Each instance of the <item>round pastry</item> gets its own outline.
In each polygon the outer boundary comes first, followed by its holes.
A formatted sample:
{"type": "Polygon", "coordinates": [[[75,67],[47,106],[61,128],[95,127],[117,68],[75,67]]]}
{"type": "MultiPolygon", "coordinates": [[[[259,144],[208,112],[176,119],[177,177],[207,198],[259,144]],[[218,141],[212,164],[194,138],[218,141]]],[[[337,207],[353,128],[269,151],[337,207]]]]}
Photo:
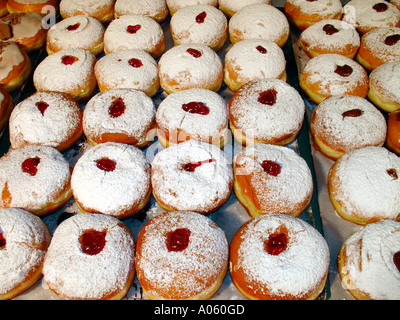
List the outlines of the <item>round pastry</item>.
{"type": "Polygon", "coordinates": [[[360,36],[354,27],[344,21],[331,19],[317,22],[302,32],[299,38],[299,43],[304,52],[311,58],[312,58],[321,54],[340,54],[352,59],[355,57],[360,45],[360,36]]]}
{"type": "Polygon", "coordinates": [[[366,99],[360,97],[344,95],[342,96],[332,96],[323,101],[314,109],[311,120],[310,129],[316,148],[327,157],[335,161],[346,152],[368,146],[383,146],[386,139],[387,129],[386,120],[380,111],[366,99]]]}
{"type": "Polygon", "coordinates": [[[157,92],[159,88],[158,67],[156,60],[148,53],[144,51],[131,49],[115,52],[102,57],[98,60],[95,66],[94,71],[100,92],[119,88],[128,88],[140,90],[146,93],[149,97],[153,97],[157,92]]]}
{"type": "Polygon", "coordinates": [[[111,21],[114,17],[114,10],[115,0],[87,0],[83,1],[79,0],[61,0],[59,5],[60,13],[63,19],[73,16],[78,15],[86,15],[91,16],[97,19],[103,23],[107,23],[111,21]]]}
{"type": "Polygon", "coordinates": [[[400,10],[400,0],[390,0],[390,3],[394,5],[400,10]]]}
{"type": "Polygon", "coordinates": [[[188,211],[164,212],[153,218],[141,229],[137,241],[135,266],[138,279],[145,295],[150,299],[159,300],[208,300],[218,291],[228,270],[229,245],[223,230],[216,225],[212,220],[198,213],[188,211]]]}
{"type": "Polygon", "coordinates": [[[171,18],[170,25],[171,34],[175,45],[195,43],[201,43],[207,45],[217,52],[223,48],[228,36],[228,22],[226,16],[218,9],[209,5],[191,5],[183,8],[177,11],[171,18]]]}
{"type": "Polygon", "coordinates": [[[353,60],[339,54],[324,54],[313,58],[308,61],[300,75],[299,84],[309,99],[318,104],[328,97],[335,95],[351,95],[358,96],[366,98],[369,88],[369,81],[367,72],[360,64],[353,60]]]}
{"type": "Polygon", "coordinates": [[[9,122],[9,134],[11,147],[15,149],[30,145],[45,145],[53,147],[62,153],[77,143],[83,134],[82,123],[83,111],[80,105],[66,93],[56,92],[36,92],[16,105],[11,114],[9,122]]]}
{"type": "Polygon", "coordinates": [[[228,199],[231,193],[233,185],[233,172],[231,163],[221,149],[217,146],[200,141],[194,140],[190,140],[176,145],[171,146],[157,153],[152,163],[152,170],[151,179],[153,192],[153,196],[162,208],[168,211],[181,210],[185,210],[194,211],[203,214],[208,214],[213,212],[220,208],[228,199]]]}
{"type": "Polygon", "coordinates": [[[235,13],[244,7],[248,5],[259,4],[266,4],[270,5],[271,4],[271,0],[225,0],[219,0],[218,3],[218,7],[228,18],[232,17],[235,13]]]}
{"type": "Polygon", "coordinates": [[[392,112],[400,108],[400,93],[398,89],[398,85],[400,82],[400,61],[396,62],[389,62],[382,65],[378,67],[371,72],[369,76],[369,87],[368,98],[378,107],[383,110],[387,112],[392,112]]]}
{"type": "Polygon", "coordinates": [[[340,0],[287,0],[285,3],[284,10],[290,22],[291,23],[300,30],[303,31],[314,24],[320,21],[325,20],[331,19],[340,20],[342,16],[342,5],[340,0]]]}
{"type": "Polygon", "coordinates": [[[12,42],[0,42],[0,88],[4,89],[8,92],[12,92],[22,87],[25,82],[31,74],[32,68],[31,60],[21,46],[16,43],[12,42]]]}
{"type": "Polygon", "coordinates": [[[400,167],[400,160],[398,156],[382,147],[371,146],[351,151],[350,151],[337,160],[331,168],[328,177],[328,189],[330,198],[333,206],[338,214],[344,219],[360,225],[375,222],[386,219],[399,219],[400,207],[400,181],[399,177],[400,167]]]}
{"type": "Polygon", "coordinates": [[[365,34],[361,38],[361,46],[356,56],[356,60],[369,71],[371,71],[383,64],[389,62],[400,61],[400,28],[378,28],[380,29],[373,30],[365,34]]]}
{"type": "Polygon", "coordinates": [[[250,81],[237,90],[228,103],[230,126],[233,135],[236,140],[243,145],[257,143],[264,143],[284,145],[291,143],[294,140],[301,129],[304,120],[305,110],[305,105],[304,101],[298,92],[288,84],[282,80],[276,79],[259,79],[250,81]]]}
{"type": "Polygon", "coordinates": [[[205,5],[212,5],[210,6],[218,7],[218,0],[166,0],[166,3],[169,10],[170,15],[173,16],[178,10],[187,6],[194,5],[202,4],[205,5]]]}
{"type": "Polygon", "coordinates": [[[159,23],[147,16],[136,14],[124,15],[112,21],[108,26],[104,34],[104,51],[106,55],[118,51],[132,49],[143,50],[151,54],[153,58],[157,59],[165,52],[165,39],[163,31],[159,23]]]}
{"type": "Polygon", "coordinates": [[[360,33],[364,34],[374,29],[390,27],[400,27],[400,10],[398,9],[392,4],[386,1],[372,0],[350,0],[343,8],[343,13],[342,20],[355,26],[360,33]]]}
{"type": "Polygon", "coordinates": [[[395,153],[400,156],[400,109],[396,110],[398,111],[394,111],[388,114],[388,122],[387,124],[388,128],[386,147],[395,153]]]}
{"type": "Polygon", "coordinates": [[[225,55],[224,66],[224,81],[231,91],[234,92],[238,90],[241,86],[250,81],[262,78],[269,78],[280,79],[284,81],[287,81],[286,66],[286,61],[285,56],[281,48],[275,43],[269,40],[261,39],[247,39],[234,44],[225,55]]]}
{"type": "Polygon", "coordinates": [[[234,14],[229,21],[228,30],[229,38],[232,44],[236,43],[242,40],[254,38],[259,39],[265,39],[270,40],[276,43],[282,48],[287,41],[289,36],[290,27],[289,29],[289,23],[285,15],[278,9],[272,5],[264,4],[252,4],[244,7],[234,14]]]}
{"type": "Polygon", "coordinates": [[[329,250],[326,240],[315,228],[301,219],[281,214],[270,214],[250,220],[243,225],[235,234],[230,244],[230,273],[233,283],[246,298],[254,300],[315,300],[323,290],[326,283],[330,261],[329,250]]]}
{"type": "Polygon", "coordinates": [[[234,189],[236,195],[239,201],[249,214],[252,219],[262,215],[274,213],[278,213],[285,214],[297,217],[305,210],[311,201],[313,190],[313,185],[311,172],[304,159],[288,147],[265,144],[256,144],[245,148],[235,155],[233,165],[235,178],[234,189]]]}
{"type": "Polygon", "coordinates": [[[0,0],[0,17],[2,17],[9,14],[9,12],[7,8],[7,0],[0,0]]]}
{"type": "Polygon", "coordinates": [[[46,286],[60,298],[67,300],[120,300],[126,295],[133,282],[135,271],[135,242],[133,234],[125,225],[116,218],[99,214],[77,214],[62,222],[54,232],[43,266],[43,279],[46,286]]]}
{"type": "Polygon", "coordinates": [[[342,285],[358,300],[396,300],[400,299],[400,276],[399,278],[400,266],[399,260],[400,254],[400,223],[392,220],[386,220],[367,225],[358,230],[345,240],[338,255],[337,262],[339,274],[342,281],[342,285]]]}
{"type": "Polygon", "coordinates": [[[83,130],[87,138],[92,145],[108,142],[116,142],[129,144],[139,148],[144,148],[150,144],[154,139],[155,133],[155,116],[156,112],[154,104],[151,98],[141,91],[133,89],[115,89],[107,91],[100,92],[90,99],[86,105],[83,116],[83,130]]]}
{"type": "Polygon", "coordinates": [[[103,39],[105,28],[100,21],[90,16],[79,15],[77,16],[73,16],[60,21],[48,30],[46,42],[46,48],[48,55],[65,49],[74,48],[79,48],[91,51],[95,56],[99,56],[103,52],[104,44],[103,39]]]}
{"type": "Polygon", "coordinates": [[[94,72],[94,67],[97,60],[95,56],[90,51],[78,48],[72,48],[59,51],[45,58],[36,68],[33,75],[33,82],[37,91],[57,91],[67,93],[73,98],[79,102],[87,101],[93,94],[97,87],[96,78],[94,72]]]}
{"type": "Polygon", "coordinates": [[[2,262],[0,268],[2,276],[0,282],[0,300],[8,300],[13,298],[33,286],[42,276],[42,272],[43,262],[50,242],[51,236],[46,226],[40,218],[24,210],[16,208],[0,209],[0,258],[2,262]]]}
{"type": "Polygon", "coordinates": [[[63,206],[71,199],[72,195],[70,187],[71,174],[72,170],[71,166],[61,153],[52,147],[31,145],[17,149],[10,149],[0,160],[0,178],[1,196],[0,208],[21,208],[39,216],[43,216],[54,212],[63,206]]]}
{"type": "Polygon", "coordinates": [[[8,0],[7,3],[7,8],[10,13],[25,13],[27,12],[42,13],[46,6],[51,6],[55,8],[56,9],[58,9],[59,5],[59,1],[57,0],[8,0]]]}
{"type": "Polygon", "coordinates": [[[167,5],[165,0],[155,0],[151,1],[143,0],[116,0],[114,9],[115,13],[114,14],[116,18],[123,15],[132,14],[140,14],[148,16],[152,18],[160,24],[165,21],[169,13],[167,5]]]}
{"type": "Polygon", "coordinates": [[[79,159],[74,168],[71,179],[71,186],[74,198],[80,210],[86,213],[100,213],[109,215],[120,219],[124,219],[133,215],[140,211],[148,202],[151,194],[150,177],[150,165],[142,152],[138,149],[130,145],[112,142],[108,142],[100,144],[86,151],[79,159]]]}
{"type": "Polygon", "coordinates": [[[0,138],[2,134],[4,129],[8,124],[10,115],[14,107],[14,103],[12,98],[10,94],[4,89],[0,87],[0,138]]]}
{"type": "Polygon", "coordinates": [[[227,103],[219,94],[211,90],[194,88],[170,94],[161,102],[157,109],[156,117],[157,127],[157,135],[160,142],[165,148],[188,140],[201,140],[201,141],[214,144],[221,148],[225,146],[229,139],[227,103]]]}
{"type": "Polygon", "coordinates": [[[194,88],[200,88],[207,89],[218,92],[223,84],[223,64],[220,58],[214,50],[203,44],[183,44],[171,48],[164,54],[161,57],[158,64],[160,85],[163,90],[168,94],[179,91],[194,88]]]}
{"type": "Polygon", "coordinates": [[[38,13],[13,13],[15,14],[10,14],[0,19],[0,41],[14,42],[18,43],[27,53],[38,50],[44,45],[46,38],[46,31],[42,25],[43,16],[38,13]]]}

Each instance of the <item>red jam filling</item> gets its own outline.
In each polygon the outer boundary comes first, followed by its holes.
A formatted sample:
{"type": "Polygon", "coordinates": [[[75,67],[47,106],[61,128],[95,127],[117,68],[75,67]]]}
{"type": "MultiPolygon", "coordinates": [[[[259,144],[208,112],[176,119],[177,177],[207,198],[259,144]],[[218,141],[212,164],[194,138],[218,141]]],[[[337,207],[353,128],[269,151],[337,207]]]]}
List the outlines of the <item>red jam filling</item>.
{"type": "Polygon", "coordinates": [[[286,234],[284,233],[281,233],[277,234],[271,234],[268,239],[265,243],[265,250],[271,255],[278,255],[286,250],[287,246],[287,241],[286,234]]]}
{"type": "Polygon", "coordinates": [[[400,34],[394,34],[396,35],[391,35],[387,37],[386,38],[384,42],[386,45],[391,46],[396,45],[400,40],[400,34]]]}
{"type": "Polygon", "coordinates": [[[191,103],[184,104],[182,105],[182,109],[187,112],[197,114],[204,115],[208,115],[210,110],[204,103],[200,102],[189,102],[191,103]]]}
{"type": "Polygon", "coordinates": [[[124,102],[122,98],[118,98],[114,100],[110,106],[108,111],[110,116],[113,118],[117,118],[122,115],[125,111],[126,107],[124,102]]]}
{"type": "Polygon", "coordinates": [[[102,158],[100,159],[95,161],[98,168],[102,170],[107,172],[111,172],[115,170],[116,166],[116,162],[108,158],[102,158]]]}
{"type": "Polygon", "coordinates": [[[259,45],[255,48],[262,54],[266,54],[267,52],[267,51],[263,46],[259,45]]]}
{"type": "Polygon", "coordinates": [[[105,232],[101,232],[91,229],[84,231],[79,240],[81,244],[81,248],[84,253],[90,255],[95,255],[99,253],[103,250],[105,246],[106,240],[105,241],[106,234],[105,232]]]}
{"type": "Polygon", "coordinates": [[[24,161],[21,166],[22,167],[22,171],[31,175],[31,176],[35,176],[36,175],[38,170],[37,167],[38,166],[40,162],[40,158],[38,157],[34,157],[36,158],[29,158],[24,161]]]}
{"type": "Polygon", "coordinates": [[[135,68],[141,68],[139,67],[143,66],[143,64],[141,60],[135,58],[131,58],[128,62],[130,66],[131,66],[135,68]]]}
{"type": "Polygon", "coordinates": [[[387,4],[386,4],[382,2],[375,4],[372,8],[377,12],[385,12],[388,8],[387,4]]]}
{"type": "Polygon", "coordinates": [[[205,160],[194,163],[188,163],[183,165],[183,170],[187,171],[188,172],[194,172],[196,169],[197,168],[204,164],[212,163],[217,161],[214,159],[207,159],[209,160],[205,160]]]}
{"type": "Polygon", "coordinates": [[[400,251],[396,252],[393,256],[393,261],[395,265],[399,272],[400,272],[400,251]]]}
{"type": "Polygon", "coordinates": [[[6,245],[6,240],[3,234],[1,232],[0,235],[0,249],[4,248],[6,245]]]}
{"type": "Polygon", "coordinates": [[[340,31],[331,24],[326,24],[325,26],[324,24],[323,31],[328,35],[332,35],[339,32],[340,31]]]}
{"type": "Polygon", "coordinates": [[[38,102],[34,105],[36,105],[38,109],[44,117],[44,113],[49,106],[46,102],[38,102]]]}
{"type": "Polygon", "coordinates": [[[262,104],[272,106],[276,103],[277,97],[277,91],[274,89],[270,89],[260,93],[258,98],[258,102],[262,104]]]}
{"type": "Polygon", "coordinates": [[[337,65],[339,66],[336,67],[335,73],[343,77],[347,77],[351,75],[353,71],[352,67],[346,64],[342,66],[337,65]]]}
{"type": "Polygon", "coordinates": [[[61,60],[64,65],[71,65],[75,63],[75,62],[79,60],[78,58],[73,56],[67,55],[65,56],[63,56],[61,60]]]}
{"type": "Polygon", "coordinates": [[[202,53],[198,50],[192,48],[188,48],[187,51],[189,54],[196,58],[198,58],[202,56],[202,53]]]}
{"type": "Polygon", "coordinates": [[[196,16],[196,22],[200,24],[203,23],[204,23],[205,19],[207,15],[206,12],[202,11],[204,12],[202,12],[196,16]]]}
{"type": "Polygon", "coordinates": [[[76,23],[76,24],[68,26],[66,29],[69,31],[73,31],[77,30],[80,26],[80,23],[76,23]]]}
{"type": "Polygon", "coordinates": [[[353,109],[346,111],[342,113],[343,119],[346,117],[358,117],[362,115],[363,113],[363,111],[359,109],[353,109]]]}
{"type": "Polygon", "coordinates": [[[131,34],[134,34],[141,29],[141,25],[129,25],[127,28],[127,32],[131,34]]]}
{"type": "Polygon", "coordinates": [[[189,229],[185,228],[180,228],[170,232],[167,235],[166,244],[168,251],[172,251],[177,252],[185,250],[188,247],[191,233],[189,229]]]}
{"type": "Polygon", "coordinates": [[[396,169],[392,168],[387,170],[387,174],[392,178],[394,179],[392,180],[397,180],[398,178],[397,172],[396,169]]]}
{"type": "Polygon", "coordinates": [[[276,176],[275,177],[279,175],[281,171],[281,166],[277,163],[272,161],[266,160],[264,160],[261,165],[266,173],[272,176],[276,176]]]}

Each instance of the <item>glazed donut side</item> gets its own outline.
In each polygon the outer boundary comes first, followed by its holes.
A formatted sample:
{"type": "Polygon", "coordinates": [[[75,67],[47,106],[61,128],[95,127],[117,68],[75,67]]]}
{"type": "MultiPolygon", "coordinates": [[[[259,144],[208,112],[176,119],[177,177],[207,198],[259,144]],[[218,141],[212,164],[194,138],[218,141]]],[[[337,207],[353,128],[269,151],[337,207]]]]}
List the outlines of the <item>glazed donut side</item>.
{"type": "Polygon", "coordinates": [[[386,143],[386,147],[390,150],[398,155],[400,155],[400,109],[399,109],[388,114],[388,131],[386,143]]]}
{"type": "Polygon", "coordinates": [[[59,1],[57,0],[44,0],[28,1],[12,0],[8,0],[7,3],[7,8],[10,13],[19,13],[32,12],[37,13],[44,14],[43,9],[47,6],[51,6],[57,10],[58,10],[59,6],[59,1]]]}

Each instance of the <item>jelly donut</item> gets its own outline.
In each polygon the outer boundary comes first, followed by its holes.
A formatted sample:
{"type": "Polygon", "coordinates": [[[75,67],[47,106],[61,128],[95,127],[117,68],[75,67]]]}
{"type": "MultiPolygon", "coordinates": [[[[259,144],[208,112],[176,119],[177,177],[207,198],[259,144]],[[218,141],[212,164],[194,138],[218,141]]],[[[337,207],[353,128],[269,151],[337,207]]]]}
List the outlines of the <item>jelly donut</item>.
{"type": "Polygon", "coordinates": [[[0,208],[20,208],[39,216],[47,215],[54,212],[63,206],[71,199],[72,195],[70,184],[72,168],[68,161],[64,158],[62,154],[53,147],[45,146],[30,145],[25,147],[16,149],[10,149],[4,156],[0,158],[0,179],[1,197],[0,208]]]}
{"type": "Polygon", "coordinates": [[[97,19],[103,23],[107,23],[111,21],[114,17],[114,12],[115,0],[87,0],[83,1],[79,0],[61,0],[59,6],[60,13],[63,19],[73,16],[78,15],[86,15],[91,16],[97,19]]]}
{"type": "Polygon", "coordinates": [[[183,44],[171,48],[162,55],[158,63],[160,85],[163,90],[168,94],[179,91],[194,88],[208,89],[217,92],[220,90],[223,82],[223,64],[216,52],[206,45],[202,44],[183,44]]]}
{"type": "Polygon", "coordinates": [[[326,240],[315,228],[301,219],[281,214],[269,214],[248,221],[235,233],[230,245],[230,275],[235,286],[246,298],[254,300],[315,300],[323,290],[326,283],[330,261],[329,250],[326,240]]]}
{"type": "Polygon", "coordinates": [[[386,120],[380,111],[366,99],[355,96],[344,95],[342,96],[332,96],[323,101],[314,109],[311,120],[310,129],[316,149],[332,160],[336,160],[348,151],[361,148],[368,146],[383,146],[386,139],[387,129],[386,120]]]}
{"type": "Polygon", "coordinates": [[[378,28],[380,29],[373,30],[365,34],[361,38],[361,44],[358,52],[356,56],[356,60],[369,71],[373,70],[384,63],[397,61],[400,62],[400,28],[378,28]]]}
{"type": "Polygon", "coordinates": [[[368,98],[378,107],[383,110],[387,112],[392,112],[400,108],[400,93],[398,89],[398,85],[400,82],[400,61],[396,62],[389,62],[382,65],[378,67],[371,72],[369,76],[369,87],[368,98]]]}
{"type": "Polygon", "coordinates": [[[234,189],[236,195],[239,201],[252,218],[267,214],[276,213],[281,213],[297,217],[304,211],[311,201],[313,190],[313,185],[311,172],[305,160],[288,147],[264,144],[256,144],[245,148],[235,155],[233,165],[235,178],[234,189]]]}
{"type": "Polygon", "coordinates": [[[31,60],[21,46],[14,42],[0,42],[0,87],[10,93],[22,87],[25,82],[31,74],[32,68],[31,60]]]}
{"type": "Polygon", "coordinates": [[[157,131],[158,140],[165,147],[183,142],[187,140],[200,140],[204,142],[211,143],[223,148],[229,140],[227,103],[219,94],[211,90],[194,88],[173,93],[167,96],[158,106],[156,115],[157,131]]]}
{"type": "Polygon", "coordinates": [[[97,60],[95,56],[90,51],[78,48],[72,48],[59,51],[45,58],[36,68],[33,75],[33,83],[37,91],[57,91],[67,93],[73,98],[79,102],[87,101],[93,94],[97,87],[96,78],[94,72],[94,67],[97,60]]]}
{"type": "Polygon", "coordinates": [[[344,287],[354,297],[358,300],[396,300],[400,299],[400,280],[399,276],[400,268],[399,258],[400,254],[400,222],[390,220],[386,220],[366,225],[355,232],[345,240],[338,255],[337,261],[338,271],[344,287]]]}
{"type": "Polygon", "coordinates": [[[299,83],[301,88],[310,100],[318,104],[328,97],[335,95],[350,95],[359,96],[364,98],[367,96],[369,88],[369,81],[367,72],[360,64],[353,60],[339,54],[323,54],[309,60],[304,67],[300,75],[299,83]]]}
{"type": "Polygon", "coordinates": [[[150,177],[150,165],[142,152],[138,149],[130,145],[112,142],[99,144],[94,147],[87,150],[78,160],[74,167],[71,178],[71,187],[73,195],[79,209],[85,213],[100,213],[113,216],[119,219],[124,219],[133,215],[140,211],[148,202],[151,194],[150,177]]]}
{"type": "Polygon", "coordinates": [[[116,0],[114,8],[114,14],[116,18],[123,15],[132,14],[140,14],[148,16],[152,18],[160,24],[165,21],[169,13],[167,5],[165,0],[155,0],[151,1],[143,0],[116,0]]]}
{"type": "Polygon", "coordinates": [[[0,258],[2,262],[0,268],[2,276],[0,282],[0,300],[8,300],[14,298],[34,285],[42,276],[42,270],[43,264],[48,247],[50,243],[51,236],[47,227],[40,218],[24,210],[16,208],[0,209],[0,258]]]}
{"type": "Polygon", "coordinates": [[[135,242],[133,234],[125,225],[116,218],[99,214],[77,214],[65,220],[57,227],[54,233],[43,264],[43,280],[48,289],[61,299],[68,300],[120,300],[126,295],[133,282],[135,271],[135,242]]]}
{"type": "Polygon", "coordinates": [[[25,52],[29,53],[40,49],[44,44],[46,40],[46,35],[47,31],[43,28],[42,23],[43,16],[38,13],[13,13],[15,14],[10,14],[0,19],[0,27],[3,32],[0,33],[1,41],[14,42],[18,43],[23,48],[25,52]]]}
{"type": "Polygon", "coordinates": [[[59,151],[63,152],[75,145],[81,137],[83,133],[82,124],[83,111],[81,106],[73,99],[68,94],[59,92],[36,92],[16,105],[11,114],[9,122],[9,134],[11,147],[15,149],[30,145],[45,145],[53,147],[59,151]]]}
{"type": "Polygon", "coordinates": [[[244,7],[248,5],[259,4],[266,4],[270,5],[271,4],[271,0],[219,0],[218,3],[218,8],[229,18],[230,18],[238,11],[244,7]]]}
{"type": "Polygon", "coordinates": [[[230,128],[235,139],[243,145],[257,143],[264,143],[284,145],[291,143],[296,137],[301,129],[304,120],[305,110],[305,103],[298,91],[282,80],[276,79],[258,79],[250,81],[244,85],[234,93],[228,104],[230,128]]]}
{"type": "Polygon", "coordinates": [[[323,20],[333,19],[340,20],[342,16],[342,5],[340,0],[287,0],[284,7],[284,11],[290,23],[300,30],[303,31],[314,24],[323,20]]]}
{"type": "Polygon", "coordinates": [[[226,16],[218,9],[209,5],[193,5],[182,8],[172,16],[170,23],[171,34],[175,45],[195,43],[201,43],[207,45],[217,52],[223,48],[228,36],[228,22],[226,16]]]}
{"type": "Polygon", "coordinates": [[[118,51],[132,49],[143,50],[151,54],[153,58],[157,59],[164,53],[166,44],[163,30],[159,23],[147,16],[136,14],[129,15],[124,15],[112,21],[108,26],[104,34],[104,51],[106,55],[118,51]]]}
{"type": "Polygon", "coordinates": [[[167,211],[184,210],[194,211],[203,214],[208,214],[213,212],[220,208],[228,199],[231,193],[233,185],[233,173],[232,166],[223,152],[218,146],[195,140],[190,140],[176,145],[171,146],[157,153],[151,165],[151,182],[154,197],[161,207],[167,211]]]}
{"type": "Polygon", "coordinates": [[[102,57],[96,62],[94,71],[98,86],[100,91],[105,91],[120,88],[127,88],[140,90],[146,93],[148,96],[153,97],[157,92],[159,88],[158,66],[156,60],[148,53],[144,51],[131,49],[115,52],[102,57]]]}
{"type": "Polygon", "coordinates": [[[150,144],[154,139],[155,133],[155,107],[151,98],[141,91],[133,89],[115,89],[107,91],[101,92],[90,99],[86,105],[83,116],[83,130],[87,138],[92,145],[108,142],[116,142],[129,144],[139,148],[144,148],[150,144]]]}
{"type": "Polygon", "coordinates": [[[371,146],[350,151],[345,154],[334,163],[329,172],[328,177],[328,190],[331,201],[334,208],[340,217],[351,222],[362,225],[388,219],[399,219],[400,207],[400,181],[399,177],[400,167],[400,158],[395,154],[382,147],[371,146]]]}
{"type": "Polygon", "coordinates": [[[7,3],[7,8],[10,13],[23,13],[30,12],[44,14],[44,11],[48,5],[56,9],[60,8],[59,7],[59,1],[57,0],[8,0],[7,3]]]}
{"type": "Polygon", "coordinates": [[[194,5],[200,5],[198,4],[206,5],[210,5],[214,7],[218,7],[218,0],[166,0],[166,3],[171,17],[179,10],[187,6],[194,5]]]}
{"type": "Polygon", "coordinates": [[[242,85],[252,80],[263,78],[269,78],[280,79],[284,81],[287,81],[286,64],[286,60],[282,49],[275,43],[269,40],[261,39],[247,39],[234,44],[225,55],[224,68],[224,81],[231,91],[234,92],[238,90],[242,85]]]}
{"type": "Polygon", "coordinates": [[[46,41],[46,48],[48,55],[65,49],[74,48],[79,48],[91,51],[95,56],[99,56],[103,52],[104,46],[103,38],[105,30],[105,28],[100,21],[90,16],[79,15],[67,18],[57,23],[48,30],[46,41]]]}
{"type": "Polygon", "coordinates": [[[228,262],[229,246],[224,231],[210,219],[198,213],[187,211],[177,211],[173,212],[165,212],[149,220],[140,232],[137,241],[135,264],[137,276],[146,297],[153,300],[208,300],[218,291],[228,270],[228,262]]]}
{"type": "Polygon", "coordinates": [[[387,127],[388,125],[388,130],[386,143],[386,147],[392,151],[393,152],[400,156],[400,109],[389,113],[388,118],[387,127]]]}
{"type": "Polygon", "coordinates": [[[343,8],[343,13],[342,20],[355,26],[360,33],[364,34],[374,29],[390,27],[400,27],[400,10],[398,9],[392,4],[386,1],[372,0],[350,0],[343,8]]]}
{"type": "Polygon", "coordinates": [[[285,15],[278,9],[272,5],[264,4],[252,4],[244,7],[234,14],[229,21],[228,30],[229,38],[232,44],[236,43],[242,40],[254,38],[259,39],[265,39],[270,40],[276,43],[281,47],[287,42],[290,30],[289,23],[285,15]]]}
{"type": "Polygon", "coordinates": [[[8,124],[10,115],[14,107],[14,103],[12,98],[10,94],[4,89],[0,87],[0,137],[8,124]]]}
{"type": "Polygon", "coordinates": [[[299,38],[299,43],[304,52],[311,58],[321,54],[340,54],[349,58],[353,59],[356,55],[361,43],[359,34],[353,26],[341,20],[330,19],[317,22],[302,32],[299,38]]]}

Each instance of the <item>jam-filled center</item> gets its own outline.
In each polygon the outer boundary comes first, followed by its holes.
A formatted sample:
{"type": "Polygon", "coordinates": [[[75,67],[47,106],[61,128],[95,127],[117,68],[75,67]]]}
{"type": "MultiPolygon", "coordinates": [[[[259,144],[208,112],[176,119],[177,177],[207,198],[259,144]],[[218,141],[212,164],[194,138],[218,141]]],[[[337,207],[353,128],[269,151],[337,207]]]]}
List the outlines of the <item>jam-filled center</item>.
{"type": "Polygon", "coordinates": [[[122,98],[120,97],[116,99],[115,99],[110,106],[108,111],[110,116],[113,118],[117,118],[121,116],[125,111],[126,107],[124,102],[122,98]]]}
{"type": "Polygon", "coordinates": [[[93,229],[89,229],[84,231],[79,240],[80,242],[82,251],[86,254],[91,255],[95,255],[99,253],[104,249],[106,242],[106,233],[104,232],[97,231],[93,229]]]}
{"type": "Polygon", "coordinates": [[[392,168],[391,168],[387,170],[386,171],[387,173],[393,180],[397,180],[398,178],[397,172],[396,169],[392,168]]]}
{"type": "Polygon", "coordinates": [[[27,173],[32,176],[34,176],[37,174],[38,170],[38,168],[37,168],[40,162],[40,158],[38,157],[34,157],[36,158],[29,158],[24,161],[23,162],[21,166],[23,172],[27,173]]]}
{"type": "Polygon", "coordinates": [[[78,23],[71,25],[69,25],[66,29],[69,31],[73,31],[77,30],[80,26],[80,25],[79,21],[78,23]]]}
{"type": "Polygon", "coordinates": [[[116,162],[106,157],[104,157],[100,159],[95,161],[96,162],[96,166],[101,170],[108,172],[111,172],[115,170],[116,166],[116,162]]]}
{"type": "Polygon", "coordinates": [[[207,15],[205,11],[202,12],[196,16],[196,22],[200,24],[203,23],[204,23],[205,19],[207,15]]]}
{"type": "Polygon", "coordinates": [[[201,57],[202,55],[201,51],[197,50],[198,49],[189,48],[186,50],[187,52],[188,53],[194,57],[197,58],[201,57]]]}
{"type": "Polygon", "coordinates": [[[127,26],[127,29],[126,29],[129,34],[134,34],[141,29],[141,25],[131,25],[127,26]]]}
{"type": "Polygon", "coordinates": [[[385,38],[384,43],[389,46],[392,46],[397,44],[400,40],[400,34],[393,34],[395,35],[391,35],[385,38]]]}
{"type": "Polygon", "coordinates": [[[204,103],[200,102],[190,102],[186,104],[184,104],[183,103],[182,108],[185,112],[194,113],[192,114],[208,115],[210,110],[204,103]]]}
{"type": "Polygon", "coordinates": [[[196,169],[204,164],[206,164],[216,162],[216,160],[214,159],[207,159],[209,160],[205,160],[197,162],[191,163],[187,163],[183,165],[183,170],[187,171],[188,172],[194,172],[196,169]]]}
{"type": "Polygon", "coordinates": [[[166,244],[168,251],[172,251],[177,252],[185,250],[188,247],[191,233],[189,229],[185,228],[179,228],[175,230],[167,233],[166,244]]]}
{"type": "Polygon", "coordinates": [[[35,104],[36,106],[43,116],[44,116],[44,113],[49,106],[46,102],[39,101],[41,102],[38,102],[35,104]]]}
{"type": "Polygon", "coordinates": [[[339,30],[331,24],[326,24],[325,26],[324,24],[323,30],[327,35],[331,35],[335,34],[339,32],[339,30]]]}
{"type": "Polygon", "coordinates": [[[393,261],[395,265],[399,272],[400,272],[400,251],[397,251],[393,256],[393,261]]]}
{"type": "Polygon", "coordinates": [[[62,57],[61,60],[64,65],[71,65],[78,61],[79,59],[77,57],[69,55],[66,55],[62,57]]]}
{"type": "Polygon", "coordinates": [[[271,255],[278,255],[285,251],[287,247],[287,238],[285,233],[274,233],[276,234],[271,234],[264,244],[265,251],[269,253],[271,255]]]}
{"type": "Polygon", "coordinates": [[[278,163],[268,160],[264,160],[261,165],[264,171],[265,172],[270,175],[275,177],[279,175],[281,171],[281,167],[278,163]]]}
{"type": "Polygon", "coordinates": [[[262,54],[267,54],[267,49],[260,45],[259,44],[256,48],[258,52],[260,52],[262,54]]]}
{"type": "Polygon", "coordinates": [[[376,4],[372,7],[376,12],[386,12],[384,11],[388,10],[388,5],[385,3],[381,2],[376,4]]]}
{"type": "Polygon", "coordinates": [[[277,99],[277,91],[274,89],[269,89],[260,93],[258,98],[258,102],[262,104],[272,106],[276,103],[277,99]]]}
{"type": "Polygon", "coordinates": [[[143,64],[142,61],[136,58],[132,58],[128,60],[128,64],[133,67],[135,68],[139,68],[144,65],[143,64]]]}
{"type": "Polygon", "coordinates": [[[353,71],[352,67],[346,64],[342,66],[338,65],[337,65],[335,70],[334,72],[339,75],[343,77],[347,77],[351,75],[353,71]]]}
{"type": "Polygon", "coordinates": [[[359,109],[353,109],[346,111],[342,113],[342,115],[343,119],[347,117],[360,117],[363,113],[363,111],[359,109]]]}
{"type": "Polygon", "coordinates": [[[3,234],[4,233],[0,233],[0,249],[1,249],[5,248],[6,244],[6,240],[3,234]]]}

